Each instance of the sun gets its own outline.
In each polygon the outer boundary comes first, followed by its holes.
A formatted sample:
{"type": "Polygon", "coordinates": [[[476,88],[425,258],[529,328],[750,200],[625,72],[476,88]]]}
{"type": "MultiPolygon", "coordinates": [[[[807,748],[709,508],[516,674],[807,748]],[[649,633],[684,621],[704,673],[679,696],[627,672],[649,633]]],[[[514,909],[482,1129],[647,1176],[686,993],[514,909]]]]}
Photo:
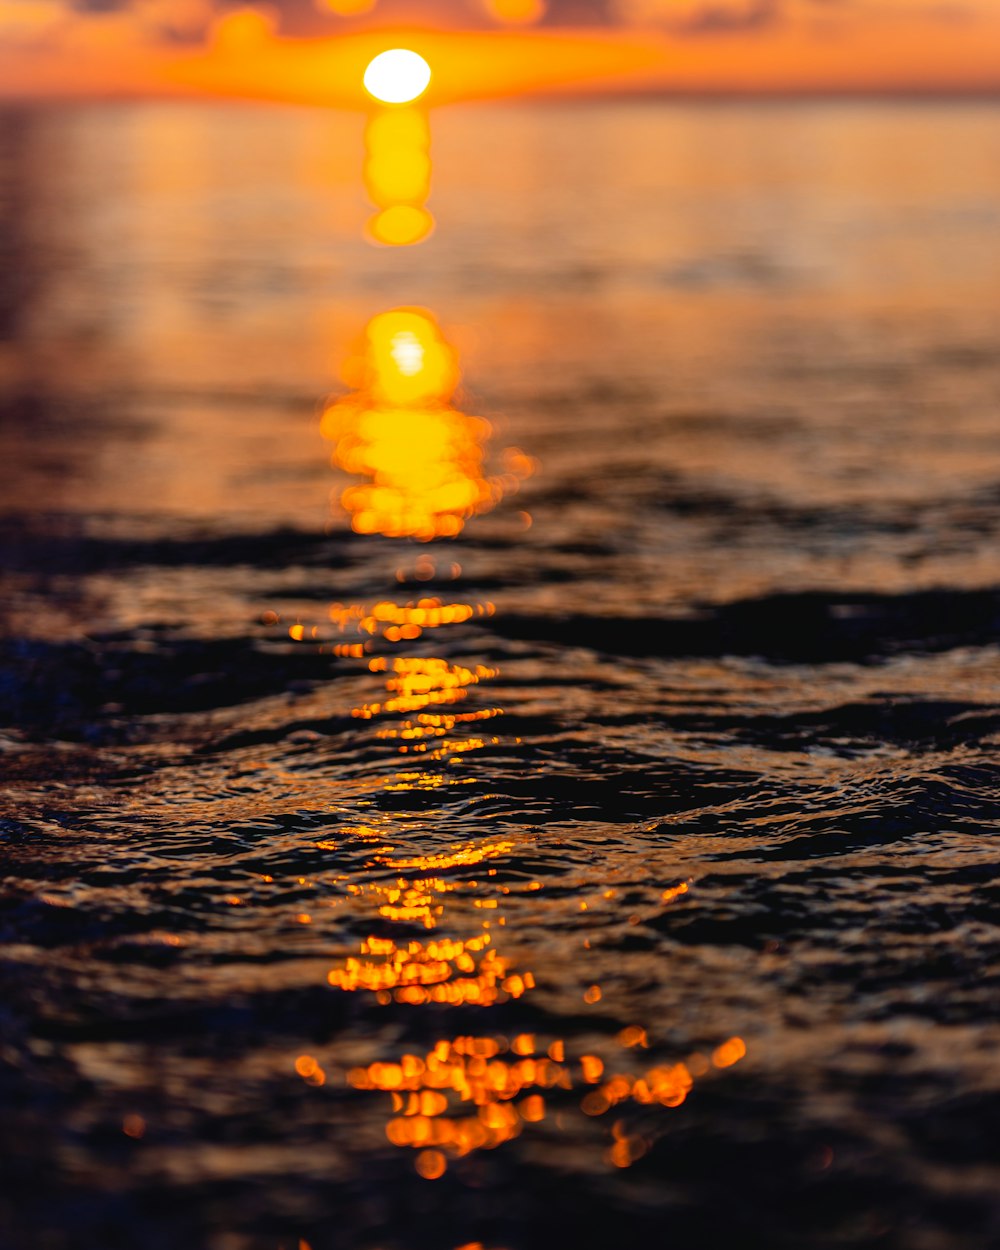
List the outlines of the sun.
{"type": "Polygon", "coordinates": [[[369,64],[364,75],[364,85],[369,94],[383,103],[394,104],[408,103],[416,99],[426,90],[431,78],[431,70],[426,60],[418,54],[410,50],[398,48],[385,51],[376,56],[369,64]]]}

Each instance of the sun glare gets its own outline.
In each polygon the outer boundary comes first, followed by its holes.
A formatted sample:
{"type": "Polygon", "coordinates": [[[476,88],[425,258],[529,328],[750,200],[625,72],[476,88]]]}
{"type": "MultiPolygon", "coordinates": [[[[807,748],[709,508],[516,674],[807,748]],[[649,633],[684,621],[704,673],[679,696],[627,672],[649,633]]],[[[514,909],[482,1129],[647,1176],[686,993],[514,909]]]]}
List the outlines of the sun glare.
{"type": "Polygon", "coordinates": [[[349,486],[339,497],[339,505],[351,516],[354,532],[427,540],[457,537],[470,517],[492,510],[506,494],[514,493],[530,470],[488,475],[485,464],[492,429],[485,419],[462,412],[452,401],[461,379],[458,358],[431,312],[417,308],[398,308],[373,317],[367,328],[362,354],[352,361],[347,374],[357,389],[330,404],[322,419],[322,435],[335,444],[333,460],[338,467],[367,481],[349,486]]]}
{"type": "Polygon", "coordinates": [[[431,70],[426,60],[415,52],[405,49],[391,49],[379,54],[369,63],[364,76],[364,85],[369,94],[381,102],[389,104],[403,104],[416,100],[426,90],[431,78],[431,70]]]}

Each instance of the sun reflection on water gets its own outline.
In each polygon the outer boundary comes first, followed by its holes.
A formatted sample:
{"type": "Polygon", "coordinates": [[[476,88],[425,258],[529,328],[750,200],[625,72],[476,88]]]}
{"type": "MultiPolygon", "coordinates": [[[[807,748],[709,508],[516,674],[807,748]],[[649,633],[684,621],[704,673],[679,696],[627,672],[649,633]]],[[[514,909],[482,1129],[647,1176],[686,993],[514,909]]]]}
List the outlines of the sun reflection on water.
{"type": "Polygon", "coordinates": [[[428,540],[458,535],[469,517],[491,510],[535,468],[532,459],[513,449],[506,474],[487,476],[484,467],[492,427],[484,418],[463,414],[452,402],[460,376],[456,354],[444,338],[433,314],[421,308],[400,308],[374,316],[367,328],[362,352],[349,362],[345,375],[354,392],[333,402],[322,416],[321,433],[334,444],[333,463],[350,474],[369,480],[343,490],[338,502],[351,517],[354,531],[428,540]]]}
{"type": "MultiPolygon", "coordinates": [[[[485,731],[504,711],[480,699],[481,688],[499,677],[499,668],[467,646],[464,625],[487,621],[497,610],[492,602],[429,593],[416,598],[330,603],[324,624],[290,626],[290,637],[358,663],[382,684],[351,707],[352,717],[372,724],[372,740],[409,757],[409,769],[381,775],[375,786],[390,810],[372,813],[372,823],[342,827],[338,836],[365,845],[365,879],[340,878],[362,937],[328,964],[325,983],[334,993],[364,995],[388,1011],[503,1008],[539,991],[531,952],[520,949],[508,923],[516,899],[544,888],[539,880],[508,884],[507,868],[539,833],[491,833],[454,844],[420,843],[444,808],[411,805],[415,799],[482,782],[489,749],[521,743],[485,731]],[[460,643],[435,653],[415,653],[409,646],[446,627],[460,643]]],[[[645,1154],[661,1131],[645,1117],[632,1126],[628,1108],[680,1108],[697,1082],[742,1060],[747,1047],[735,1036],[708,1054],[696,1052],[674,1062],[640,1063],[651,1037],[644,1023],[619,1029],[614,1054],[575,1046],[572,1039],[480,1033],[439,1038],[432,1046],[340,1069],[354,1091],[389,1095],[385,1136],[392,1146],[412,1151],[416,1173],[430,1181],[444,1176],[452,1160],[515,1140],[529,1126],[577,1115],[580,1126],[615,1111],[603,1152],[607,1165],[625,1169],[645,1154]]],[[[490,511],[535,471],[535,461],[518,448],[507,449],[504,474],[486,473],[490,423],[459,411],[454,401],[460,379],[459,360],[430,311],[407,306],[374,316],[344,374],[352,392],[327,406],[321,433],[334,444],[333,463],[361,480],[338,496],[356,533],[426,541],[457,538],[470,517],[490,511]]],[[[366,176],[374,201],[388,211],[402,203],[419,210],[429,185],[426,117],[402,108],[371,119],[366,176]]],[[[397,584],[461,577],[461,564],[420,555],[411,569],[396,567],[397,584]]],[[[583,969],[566,968],[564,990],[575,982],[577,1009],[603,1017],[609,1010],[600,984],[587,984],[583,969]]],[[[294,1070],[309,1085],[323,1085],[335,1063],[300,1054],[294,1070]]],[[[684,881],[661,891],[660,906],[684,897],[690,886],[684,881]]]]}
{"type": "Polygon", "coordinates": [[[387,246],[406,246],[421,242],[431,234],[435,220],[425,206],[430,194],[432,169],[429,122],[425,111],[414,106],[378,110],[370,119],[365,130],[366,156],[364,170],[364,179],[369,201],[380,210],[368,223],[370,239],[387,246]]]}
{"type": "MultiPolygon", "coordinates": [[[[416,1150],[415,1169],[430,1180],[445,1173],[448,1157],[459,1158],[478,1150],[495,1148],[520,1136],[527,1125],[539,1124],[553,1114],[563,1128],[567,1114],[579,1113],[594,1120],[618,1108],[604,1154],[607,1163],[625,1169],[646,1154],[661,1130],[647,1120],[635,1127],[624,1114],[630,1106],[675,1109],[683,1105],[697,1082],[739,1061],[747,1054],[743,1040],[734,1036],[709,1055],[696,1051],[681,1061],[644,1067],[624,1062],[620,1051],[637,1048],[636,1033],[646,1046],[646,1030],[626,1027],[615,1039],[620,1050],[607,1059],[596,1053],[580,1053],[573,1059],[564,1039],[541,1040],[532,1032],[512,1037],[461,1035],[437,1041],[426,1053],[404,1053],[396,1061],[377,1061],[348,1070],[346,1083],[356,1090],[389,1094],[385,1135],[393,1146],[416,1150]],[[427,1151],[438,1155],[432,1175],[426,1171],[427,1151]]],[[[304,1055],[295,1060],[295,1071],[310,1084],[323,1084],[326,1072],[313,1056],[304,1055]]]]}
{"type": "MultiPolygon", "coordinates": [[[[357,955],[350,956],[327,974],[328,985],[341,990],[374,992],[379,1002],[418,1005],[426,1003],[488,1005],[518,997],[535,985],[533,973],[515,971],[513,961],[495,951],[490,922],[480,914],[497,910],[498,898],[483,892],[483,882],[445,878],[442,874],[482,867],[488,882],[497,872],[490,862],[514,852],[514,840],[489,838],[426,853],[396,855],[394,846],[384,845],[373,851],[372,862],[395,874],[390,879],[348,885],[348,892],[373,904],[378,921],[434,929],[441,922],[447,898],[474,892],[470,907],[463,907],[464,922],[476,925],[472,935],[426,940],[372,934],[362,942],[357,955]]],[[[387,697],[355,706],[352,714],[366,720],[420,712],[415,718],[395,720],[376,731],[378,740],[400,740],[399,752],[426,751],[426,763],[453,763],[487,745],[485,738],[448,738],[458,725],[502,715],[500,708],[479,708],[463,713],[424,712],[427,707],[465,700],[470,688],[497,677],[497,670],[482,664],[463,665],[439,657],[376,656],[367,663],[370,672],[383,675],[387,697]],[[426,736],[437,749],[427,752],[426,736]]],[[[386,794],[469,784],[474,778],[423,770],[395,773],[382,784],[386,794]]],[[[467,604],[417,607],[422,630],[468,620],[472,613],[467,604]]],[[[400,619],[399,606],[386,603],[377,614],[382,621],[400,619]]],[[[361,627],[367,618],[348,611],[341,618],[345,625],[353,620],[361,627]]]]}
{"type": "Polygon", "coordinates": [[[466,699],[470,687],[497,675],[498,670],[479,664],[471,668],[435,657],[396,657],[390,662],[384,657],[377,657],[368,664],[372,672],[387,672],[385,683],[389,698],[353,709],[353,715],[368,719],[382,712],[414,712],[433,705],[454,703],[466,699]]]}

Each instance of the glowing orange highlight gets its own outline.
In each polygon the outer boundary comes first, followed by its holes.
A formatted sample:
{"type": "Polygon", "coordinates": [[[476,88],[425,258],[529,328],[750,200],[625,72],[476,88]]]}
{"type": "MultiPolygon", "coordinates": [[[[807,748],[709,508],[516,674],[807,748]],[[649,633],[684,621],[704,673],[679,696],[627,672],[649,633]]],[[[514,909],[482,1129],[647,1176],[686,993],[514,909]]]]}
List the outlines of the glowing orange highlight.
{"type": "Polygon", "coordinates": [[[326,10],[338,16],[350,17],[363,15],[372,11],[375,7],[377,0],[316,0],[316,7],[321,11],[326,10]]]}
{"type": "Polygon", "coordinates": [[[276,23],[273,14],[253,7],[247,7],[223,13],[213,24],[210,33],[210,42],[217,49],[226,54],[243,55],[256,52],[271,41],[275,35],[276,23]]]}
{"type": "MultiPolygon", "coordinates": [[[[582,1097],[579,1109],[587,1116],[600,1117],[624,1102],[673,1109],[683,1104],[695,1084],[691,1069],[684,1063],[657,1066],[637,1075],[619,1072],[606,1077],[603,1060],[593,1054],[579,1057],[579,1077],[574,1077],[574,1065],[565,1061],[565,1042],[554,1040],[540,1058],[523,1053],[536,1042],[530,1034],[515,1039],[463,1036],[437,1042],[425,1055],[406,1054],[396,1063],[377,1062],[350,1070],[346,1082],[355,1089],[389,1093],[392,1115],[385,1129],[388,1140],[399,1147],[459,1156],[481,1149],[492,1149],[520,1135],[525,1124],[541,1123],[548,1114],[549,1097],[556,1102],[559,1091],[578,1090],[580,1081],[591,1086],[582,1097]]],[[[611,1127],[611,1145],[604,1158],[615,1167],[626,1167],[647,1152],[649,1141],[628,1131],[621,1119],[611,1127]]]]}
{"type": "Polygon", "coordinates": [[[606,1154],[606,1160],[618,1168],[627,1168],[648,1151],[648,1143],[642,1138],[638,1136],[620,1136],[616,1133],[614,1143],[606,1154]]]}
{"type": "Polygon", "coordinates": [[[518,481],[516,475],[488,479],[484,473],[485,445],[492,432],[488,421],[462,413],[450,404],[460,377],[456,355],[444,338],[433,315],[421,309],[401,308],[374,317],[367,328],[363,357],[348,370],[360,382],[355,393],[333,403],[322,417],[321,432],[335,444],[333,462],[348,473],[370,479],[367,483],[346,489],[339,499],[357,532],[427,540],[458,535],[469,517],[490,510],[518,481]]]}
{"type": "Polygon", "coordinates": [[[584,1080],[590,1084],[595,1084],[599,1081],[604,1070],[604,1066],[603,1062],[599,1057],[592,1055],[584,1055],[580,1057],[580,1064],[584,1080]]]}
{"type": "Polygon", "coordinates": [[[483,0],[487,13],[497,21],[514,25],[529,25],[539,21],[545,16],[548,6],[545,0],[483,0]]]}
{"type": "Polygon", "coordinates": [[[368,222],[368,235],[377,243],[387,246],[407,246],[420,243],[430,236],[434,228],[434,218],[427,210],[411,205],[395,205],[380,212],[368,222]]]}
{"type": "Polygon", "coordinates": [[[738,1037],[733,1037],[713,1051],[712,1060],[717,1068],[727,1068],[744,1058],[747,1052],[744,1042],[738,1037]]]}
{"type": "Polygon", "coordinates": [[[647,1048],[649,1043],[646,1030],[638,1026],[628,1026],[618,1034],[617,1039],[622,1046],[626,1048],[631,1048],[638,1047],[647,1048]]]}
{"type": "Polygon", "coordinates": [[[420,407],[450,402],[460,378],[456,353],[445,340],[433,315],[423,309],[401,308],[374,317],[367,328],[367,388],[376,403],[403,408],[420,407]]]}
{"type": "Polygon", "coordinates": [[[318,1087],[323,1086],[326,1081],[326,1073],[317,1060],[312,1055],[300,1055],[295,1062],[295,1069],[298,1075],[310,1085],[318,1087]]]}
{"type": "Polygon", "coordinates": [[[430,175],[429,144],[429,129],[425,114],[415,108],[402,111],[383,111],[369,122],[366,135],[367,151],[365,178],[373,201],[383,207],[396,203],[421,203],[427,196],[430,175]]]}
{"type": "Polygon", "coordinates": [[[421,1151],[417,1158],[415,1165],[419,1174],[426,1179],[438,1179],[443,1175],[447,1167],[446,1159],[440,1151],[434,1150],[421,1151]]]}
{"type": "Polygon", "coordinates": [[[460,665],[452,665],[440,658],[398,657],[393,661],[390,675],[386,678],[386,687],[389,697],[380,702],[368,703],[352,709],[352,715],[364,719],[387,713],[418,711],[432,705],[449,704],[465,700],[469,687],[497,676],[497,670],[478,665],[473,669],[460,665]]]}
{"type": "Polygon", "coordinates": [[[335,988],[350,991],[388,992],[397,1002],[415,1005],[434,1002],[455,1005],[466,1003],[485,1006],[521,996],[534,982],[529,973],[522,977],[508,976],[511,960],[497,955],[491,946],[489,933],[465,940],[445,939],[424,943],[414,940],[399,944],[390,939],[372,937],[363,942],[360,957],[350,957],[328,973],[327,982],[335,988]]]}
{"type": "MultiPolygon", "coordinates": [[[[329,621],[342,633],[352,630],[373,635],[380,633],[389,641],[419,637],[423,631],[466,622],[475,617],[491,616],[495,614],[495,605],[489,601],[475,604],[445,603],[435,597],[424,597],[418,600],[400,604],[393,601],[381,601],[373,605],[333,603],[328,608],[329,621]]],[[[369,664],[371,672],[386,671],[385,657],[376,657],[369,664]]],[[[310,636],[318,636],[318,627],[314,627],[310,636]]],[[[304,626],[295,626],[304,632],[304,626]]],[[[356,654],[353,650],[344,654],[356,654]]]]}
{"type": "Polygon", "coordinates": [[[369,119],[365,134],[366,156],[364,175],[369,200],[381,210],[368,224],[369,235],[375,242],[390,246],[405,246],[420,242],[432,232],[435,221],[425,206],[430,193],[431,176],[430,133],[426,114],[418,108],[400,107],[380,110],[369,119]]]}

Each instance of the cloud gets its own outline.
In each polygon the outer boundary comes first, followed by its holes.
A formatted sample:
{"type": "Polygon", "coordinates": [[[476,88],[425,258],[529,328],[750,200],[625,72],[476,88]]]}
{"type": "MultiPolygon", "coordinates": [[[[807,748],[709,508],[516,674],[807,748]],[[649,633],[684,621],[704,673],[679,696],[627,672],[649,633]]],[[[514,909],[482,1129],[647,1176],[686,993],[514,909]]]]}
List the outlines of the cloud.
{"type": "Polygon", "coordinates": [[[680,35],[750,32],[781,26],[809,26],[815,29],[857,29],[884,23],[926,24],[943,26],[970,23],[990,14],[991,4],[1000,5],[1000,0],[608,0],[608,16],[611,21],[625,26],[656,28],[680,35]]]}
{"type": "Polygon", "coordinates": [[[6,42],[12,45],[29,45],[43,41],[50,37],[72,18],[71,10],[59,0],[0,0],[0,42],[6,42]]]}
{"type": "MultiPolygon", "coordinates": [[[[602,27],[612,37],[636,37],[635,32],[657,32],[657,37],[688,40],[689,49],[718,41],[721,50],[755,46],[799,38],[826,45],[864,41],[924,40],[930,50],[935,39],[966,32],[972,47],[979,29],[985,42],[996,37],[1000,0],[0,0],[0,54],[84,48],[134,44],[165,52],[222,40],[229,46],[253,41],[266,22],[268,36],[331,37],[407,24],[428,29],[510,30],[514,17],[544,30],[602,27]]],[[[894,72],[889,58],[886,73],[894,72]]]]}
{"type": "Polygon", "coordinates": [[[749,30],[772,25],[781,15],[780,0],[614,0],[612,12],[617,19],[628,25],[655,26],[682,33],[709,33],[721,31],[749,30]]]}

